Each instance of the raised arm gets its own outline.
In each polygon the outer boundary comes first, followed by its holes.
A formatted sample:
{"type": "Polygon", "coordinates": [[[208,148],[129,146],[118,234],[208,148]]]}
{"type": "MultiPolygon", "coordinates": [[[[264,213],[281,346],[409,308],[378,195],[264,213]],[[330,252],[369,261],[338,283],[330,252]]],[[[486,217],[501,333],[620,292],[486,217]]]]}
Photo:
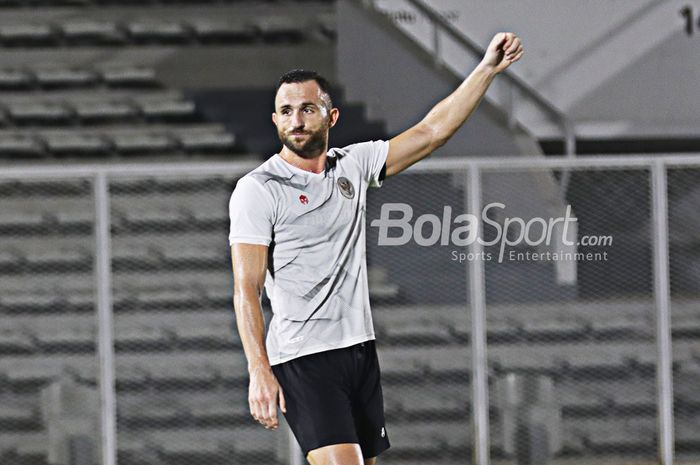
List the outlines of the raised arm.
{"type": "Polygon", "coordinates": [[[240,243],[234,243],[231,247],[234,282],[234,304],[237,326],[248,363],[248,369],[250,378],[249,393],[249,403],[251,415],[267,429],[276,429],[278,425],[277,410],[278,397],[281,410],[286,411],[283,392],[272,371],[265,347],[265,325],[260,301],[266,275],[268,246],[240,243]]]}
{"type": "Polygon", "coordinates": [[[466,121],[476,108],[487,90],[494,77],[522,56],[523,48],[520,39],[512,33],[497,33],[491,41],[481,62],[453,93],[435,105],[419,123],[391,139],[386,164],[386,177],[391,176],[400,172],[422,159],[447,142],[462,124],[466,121]]]}

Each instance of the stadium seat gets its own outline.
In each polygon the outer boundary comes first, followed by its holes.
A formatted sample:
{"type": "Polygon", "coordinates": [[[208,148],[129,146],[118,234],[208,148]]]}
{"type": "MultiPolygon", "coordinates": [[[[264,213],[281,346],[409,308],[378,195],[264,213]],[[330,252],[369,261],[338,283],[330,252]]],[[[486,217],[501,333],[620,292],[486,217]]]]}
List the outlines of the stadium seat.
{"type": "Polygon", "coordinates": [[[379,363],[382,368],[382,374],[388,378],[395,377],[420,377],[427,374],[428,364],[425,358],[425,353],[424,348],[402,347],[380,347],[378,350],[379,363]]]}
{"type": "MultiPolygon", "coordinates": [[[[487,314],[486,330],[487,334],[487,342],[495,344],[513,342],[521,335],[521,325],[515,320],[508,318],[498,317],[500,318],[489,318],[487,314]]],[[[470,324],[469,322],[465,322],[465,324],[470,324]]]]}
{"type": "Polygon", "coordinates": [[[206,300],[209,305],[214,305],[216,308],[220,305],[230,305],[232,302],[232,291],[233,293],[232,282],[231,285],[224,287],[209,287],[205,290],[206,300]]]}
{"type": "Polygon", "coordinates": [[[556,341],[577,339],[582,337],[585,333],[586,329],[584,322],[575,319],[561,318],[541,318],[521,321],[522,329],[527,338],[546,341],[556,341]]]}
{"type": "Polygon", "coordinates": [[[78,156],[108,154],[110,150],[109,144],[100,135],[66,133],[62,134],[47,134],[43,138],[47,148],[53,154],[57,156],[78,156]]]}
{"type": "Polygon", "coordinates": [[[11,158],[15,157],[22,158],[32,158],[43,157],[45,154],[45,150],[43,144],[31,135],[25,134],[0,134],[0,158],[11,158]]]}
{"type": "MultiPolygon", "coordinates": [[[[619,375],[623,374],[634,352],[633,349],[623,346],[622,347],[609,345],[605,346],[599,346],[583,345],[577,348],[573,347],[566,348],[561,355],[567,368],[575,372],[586,372],[601,374],[613,372],[619,375]]],[[[551,350],[556,351],[555,346],[551,350]]]]}
{"type": "Polygon", "coordinates": [[[127,43],[127,39],[125,33],[114,23],[110,21],[100,21],[85,19],[62,22],[60,26],[66,41],[70,44],[80,43],[81,45],[92,44],[100,45],[101,44],[110,44],[114,45],[127,43]]]}
{"type": "Polygon", "coordinates": [[[179,421],[186,413],[186,409],[178,399],[165,393],[161,395],[143,395],[136,398],[133,396],[119,396],[117,404],[120,421],[124,423],[125,428],[141,425],[150,425],[162,428],[177,426],[179,421]]]}
{"type": "Polygon", "coordinates": [[[141,113],[149,121],[186,121],[194,119],[194,115],[195,108],[194,103],[190,101],[174,100],[165,100],[157,101],[145,100],[136,103],[140,106],[141,113]]]}
{"type": "Polygon", "coordinates": [[[115,269],[120,270],[153,269],[157,267],[159,263],[158,256],[152,244],[132,240],[128,242],[115,241],[112,254],[112,262],[115,269]]]}
{"type": "Polygon", "coordinates": [[[615,452],[619,453],[625,451],[653,450],[654,438],[652,431],[645,431],[640,427],[631,428],[630,425],[618,420],[599,420],[601,421],[590,422],[585,433],[587,445],[594,451],[599,452],[615,452]]]}
{"type": "Polygon", "coordinates": [[[556,357],[558,355],[555,348],[549,349],[547,346],[543,347],[531,347],[528,351],[514,345],[508,345],[506,346],[495,346],[490,348],[488,352],[488,356],[490,364],[501,370],[508,372],[516,372],[529,371],[536,372],[540,371],[545,372],[550,372],[558,369],[558,363],[556,357]]]}
{"type": "Polygon", "coordinates": [[[211,19],[195,19],[189,23],[199,40],[204,43],[239,43],[252,41],[256,39],[258,31],[254,26],[246,22],[234,20],[222,20],[213,18],[211,19]]]}
{"type": "Polygon", "coordinates": [[[224,357],[213,357],[207,362],[215,371],[219,379],[226,383],[231,383],[236,384],[248,379],[247,363],[245,357],[239,350],[235,352],[230,352],[224,357]]]}
{"type": "Polygon", "coordinates": [[[125,102],[96,101],[96,102],[87,101],[85,102],[77,102],[73,104],[74,109],[76,114],[80,120],[81,124],[90,124],[110,122],[128,122],[133,120],[137,115],[137,109],[130,104],[125,102]]]}
{"type": "Polygon", "coordinates": [[[0,212],[0,231],[6,234],[11,234],[21,232],[25,232],[29,230],[39,230],[44,224],[45,218],[42,213],[26,212],[0,212]]]}
{"type": "Polygon", "coordinates": [[[284,432],[277,430],[271,433],[265,429],[259,426],[236,427],[233,437],[233,448],[236,453],[241,459],[254,456],[257,460],[272,459],[276,452],[276,445],[277,441],[285,441],[284,432]]]}
{"type": "Polygon", "coordinates": [[[228,429],[226,432],[207,430],[197,430],[181,428],[169,431],[165,430],[159,431],[154,431],[146,435],[149,443],[154,445],[164,457],[167,463],[177,463],[178,460],[183,460],[183,463],[208,463],[212,456],[218,454],[220,450],[220,441],[226,438],[232,441],[233,431],[228,429]]]}
{"type": "Polygon", "coordinates": [[[36,271],[49,271],[46,269],[74,270],[72,271],[88,270],[92,265],[92,254],[82,247],[64,248],[33,249],[26,252],[25,259],[27,266],[36,271]]]}
{"type": "Polygon", "coordinates": [[[387,343],[399,343],[403,342],[418,343],[432,343],[449,342],[451,336],[449,328],[450,324],[445,320],[436,316],[430,312],[423,309],[404,309],[390,310],[374,311],[373,317],[377,330],[381,332],[387,343]]]}
{"type": "Polygon", "coordinates": [[[69,123],[73,116],[69,108],[60,103],[36,101],[38,102],[11,103],[7,106],[7,112],[14,123],[18,125],[65,125],[69,123]]]}
{"type": "Polygon", "coordinates": [[[5,273],[15,272],[19,269],[20,263],[20,256],[16,252],[4,250],[0,252],[0,272],[5,273]]]}
{"type": "Polygon", "coordinates": [[[166,228],[175,226],[185,221],[185,216],[179,206],[155,205],[149,205],[144,202],[136,208],[130,208],[122,210],[122,214],[128,226],[134,228],[166,228]]]}
{"type": "Polygon", "coordinates": [[[694,411],[700,407],[700,393],[697,388],[700,381],[700,366],[695,364],[686,364],[680,368],[674,376],[674,395],[677,405],[681,405],[690,410],[694,411]]]}
{"type": "Polygon", "coordinates": [[[172,22],[162,21],[155,18],[149,18],[148,20],[134,21],[128,22],[125,26],[131,39],[137,43],[185,43],[189,38],[189,34],[187,29],[179,22],[172,22]]]}
{"type": "Polygon", "coordinates": [[[130,434],[119,434],[117,442],[117,459],[118,463],[125,463],[130,465],[143,464],[147,463],[157,465],[161,463],[156,456],[149,456],[149,452],[147,442],[143,437],[130,434]]]}
{"type": "Polygon", "coordinates": [[[427,361],[430,373],[439,376],[454,376],[466,378],[471,369],[471,356],[470,347],[461,345],[459,346],[437,347],[424,348],[423,355],[427,361]]]}
{"type": "Polygon", "coordinates": [[[29,314],[36,313],[41,313],[55,311],[59,306],[59,299],[55,292],[49,293],[40,293],[33,289],[31,292],[21,293],[5,293],[0,296],[0,306],[5,312],[14,313],[18,313],[29,312],[29,314]]]}
{"type": "Polygon", "coordinates": [[[700,336],[700,315],[673,315],[671,321],[671,327],[674,338],[681,338],[685,337],[692,338],[700,336]]]}
{"type": "Polygon", "coordinates": [[[232,324],[212,324],[200,323],[198,326],[195,322],[190,324],[178,326],[174,328],[174,332],[177,342],[179,348],[184,349],[188,348],[200,350],[222,348],[228,348],[233,349],[237,347],[240,348],[240,340],[236,330],[233,329],[232,324]]]}
{"type": "Polygon", "coordinates": [[[180,308],[182,307],[189,308],[200,303],[200,295],[198,291],[186,288],[174,288],[170,289],[166,288],[162,289],[141,290],[136,292],[136,301],[137,305],[143,308],[180,308]]]}
{"type": "Polygon", "coordinates": [[[304,39],[304,25],[292,18],[283,16],[266,16],[257,18],[255,24],[260,30],[265,40],[273,42],[296,42],[304,39]]]}
{"type": "Polygon", "coordinates": [[[594,318],[590,324],[595,337],[600,338],[630,338],[641,337],[652,338],[654,329],[654,323],[644,316],[624,315],[616,316],[612,314],[607,316],[594,318]]]}
{"type": "Polygon", "coordinates": [[[467,382],[461,383],[447,383],[433,384],[432,382],[426,385],[420,384],[414,385],[392,384],[384,386],[385,398],[387,402],[391,399],[396,403],[402,413],[415,418],[428,417],[432,418],[457,417],[467,418],[470,409],[469,402],[471,394],[471,387],[467,382]]]}
{"type": "Polygon", "coordinates": [[[24,430],[31,429],[37,429],[40,422],[38,412],[35,406],[30,405],[11,404],[9,405],[5,403],[0,406],[0,426],[3,430],[12,429],[24,430]]]}
{"type": "Polygon", "coordinates": [[[159,85],[154,69],[146,67],[137,67],[126,65],[119,67],[113,67],[107,68],[102,71],[102,78],[107,85],[111,87],[134,87],[139,88],[144,87],[148,88],[155,87],[159,85]]]}
{"type": "Polygon", "coordinates": [[[48,89],[78,87],[89,87],[95,85],[98,79],[98,75],[94,72],[90,70],[84,69],[56,68],[49,68],[47,69],[37,69],[34,73],[36,80],[41,87],[48,89]]]}
{"type": "Polygon", "coordinates": [[[7,365],[3,364],[2,371],[4,371],[10,385],[25,389],[30,386],[35,388],[59,377],[64,370],[64,364],[61,360],[42,358],[43,359],[30,358],[12,363],[8,360],[7,365]]]}
{"type": "Polygon", "coordinates": [[[48,45],[54,43],[58,40],[58,34],[48,24],[28,24],[17,23],[13,24],[8,24],[0,25],[0,42],[6,46],[29,46],[48,45]]]}
{"type": "Polygon", "coordinates": [[[198,386],[202,387],[214,382],[216,375],[216,371],[207,364],[201,362],[202,360],[194,361],[188,357],[192,354],[186,356],[173,356],[167,357],[149,358],[148,368],[150,381],[158,386],[198,386]]]}
{"type": "Polygon", "coordinates": [[[21,90],[32,86],[32,76],[28,71],[17,69],[0,69],[0,90],[21,90]]]}
{"type": "Polygon", "coordinates": [[[471,434],[469,426],[461,422],[410,421],[392,425],[388,429],[388,434],[394,450],[400,451],[404,454],[413,454],[427,456],[438,456],[450,452],[463,451],[471,445],[471,434]]]}
{"type": "Polygon", "coordinates": [[[232,150],[235,144],[235,138],[232,134],[221,132],[184,132],[178,135],[178,139],[184,150],[190,153],[206,153],[232,150]]]}
{"type": "Polygon", "coordinates": [[[610,394],[613,404],[617,409],[622,410],[636,412],[653,412],[656,407],[656,386],[654,380],[650,380],[646,383],[637,381],[632,383],[618,384],[613,385],[610,394]]]}
{"type": "Polygon", "coordinates": [[[94,321],[87,321],[82,324],[63,324],[59,321],[56,322],[50,326],[35,329],[35,336],[37,344],[42,351],[49,353],[72,352],[81,352],[94,353],[96,349],[96,330],[94,321]]]}
{"type": "Polygon", "coordinates": [[[224,397],[214,394],[209,394],[205,397],[200,397],[187,401],[187,407],[189,412],[196,424],[223,424],[232,422],[241,419],[247,419],[250,415],[248,403],[246,395],[234,401],[228,397],[224,397]]]}
{"type": "Polygon", "coordinates": [[[80,210],[62,211],[51,212],[49,216],[59,225],[59,227],[67,230],[82,231],[89,234],[92,233],[93,226],[95,221],[95,215],[92,211],[88,210],[91,206],[85,205],[85,208],[80,210]]]}
{"type": "Polygon", "coordinates": [[[0,353],[6,354],[21,353],[31,353],[35,348],[33,342],[29,333],[22,327],[5,327],[0,329],[0,353]]]}
{"type": "MultiPolygon", "coordinates": [[[[700,431],[700,421],[695,417],[687,415],[679,415],[677,412],[674,421],[674,434],[676,453],[678,454],[686,451],[691,452],[697,452],[700,448],[700,437],[697,432],[700,431]]],[[[678,456],[679,463],[683,463],[685,460],[678,456]]]]}
{"type": "Polygon", "coordinates": [[[148,369],[146,368],[148,360],[144,358],[143,359],[134,361],[131,357],[127,357],[117,354],[115,361],[115,376],[117,388],[125,390],[142,388],[147,385],[149,380],[148,375],[148,369]]]}
{"type": "Polygon", "coordinates": [[[142,351],[161,350],[167,348],[171,342],[168,329],[158,325],[137,325],[132,323],[126,324],[117,324],[114,330],[114,339],[116,351],[142,351]]]}
{"type": "Polygon", "coordinates": [[[149,133],[135,132],[133,133],[125,133],[113,134],[111,138],[116,150],[121,154],[125,155],[144,154],[171,152],[175,146],[173,138],[168,133],[149,133]]]}
{"type": "Polygon", "coordinates": [[[594,383],[588,384],[584,384],[577,382],[563,382],[556,385],[556,392],[559,403],[563,410],[564,414],[572,413],[581,414],[589,413],[594,414],[597,412],[605,412],[609,405],[609,400],[600,391],[594,383]]]}

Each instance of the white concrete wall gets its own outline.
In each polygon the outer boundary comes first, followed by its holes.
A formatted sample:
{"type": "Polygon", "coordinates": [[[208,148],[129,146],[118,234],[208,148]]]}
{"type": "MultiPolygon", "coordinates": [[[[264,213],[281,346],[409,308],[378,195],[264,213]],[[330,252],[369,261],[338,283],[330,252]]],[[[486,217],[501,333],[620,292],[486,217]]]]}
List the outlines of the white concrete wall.
{"type": "MultiPolygon", "coordinates": [[[[695,104],[700,96],[697,84],[700,79],[700,62],[697,51],[700,44],[700,0],[694,0],[470,0],[425,0],[471,39],[485,47],[495,32],[506,30],[517,32],[523,39],[526,49],[525,58],[511,69],[577,122],[581,132],[615,135],[647,135],[650,131],[660,134],[696,134],[700,128],[700,105],[695,104]],[[695,33],[690,37],[686,32],[686,21],[679,11],[688,5],[694,10],[695,33]]],[[[405,0],[378,0],[378,5],[389,12],[398,24],[430,49],[432,45],[431,29],[426,19],[415,13],[405,0]]],[[[447,60],[458,71],[466,57],[448,49],[447,60]]],[[[540,124],[529,124],[533,132],[547,132],[540,124]]],[[[519,112],[524,120],[529,118],[525,107],[519,112]]],[[[529,120],[539,117],[530,111],[529,120]]]]}

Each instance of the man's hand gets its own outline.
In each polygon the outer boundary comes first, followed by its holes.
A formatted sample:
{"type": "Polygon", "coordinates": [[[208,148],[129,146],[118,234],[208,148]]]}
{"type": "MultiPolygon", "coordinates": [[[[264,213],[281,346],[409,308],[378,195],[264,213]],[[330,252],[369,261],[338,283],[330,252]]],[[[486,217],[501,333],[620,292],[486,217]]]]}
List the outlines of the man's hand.
{"type": "Polygon", "coordinates": [[[281,410],[286,413],[286,405],[282,389],[272,371],[269,367],[259,367],[251,370],[250,375],[249,398],[249,403],[251,415],[256,420],[268,429],[276,429],[278,425],[277,411],[278,399],[281,410]]]}
{"type": "Polygon", "coordinates": [[[510,32],[496,34],[488,46],[480,66],[491,70],[495,73],[499,73],[505,70],[511,64],[519,60],[523,53],[523,47],[519,38],[514,34],[510,32]]]}

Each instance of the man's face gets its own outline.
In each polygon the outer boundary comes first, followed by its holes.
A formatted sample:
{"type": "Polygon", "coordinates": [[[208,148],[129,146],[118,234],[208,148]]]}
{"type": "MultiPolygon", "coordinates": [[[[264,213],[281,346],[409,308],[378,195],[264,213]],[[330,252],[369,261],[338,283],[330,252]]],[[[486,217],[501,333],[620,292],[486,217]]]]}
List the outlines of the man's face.
{"type": "Polygon", "coordinates": [[[330,109],[330,103],[328,97],[319,87],[315,80],[299,83],[290,83],[284,84],[279,88],[275,100],[275,112],[272,117],[281,141],[289,150],[304,158],[314,158],[327,149],[328,135],[329,129],[334,125],[337,118],[337,109],[330,109]]]}

